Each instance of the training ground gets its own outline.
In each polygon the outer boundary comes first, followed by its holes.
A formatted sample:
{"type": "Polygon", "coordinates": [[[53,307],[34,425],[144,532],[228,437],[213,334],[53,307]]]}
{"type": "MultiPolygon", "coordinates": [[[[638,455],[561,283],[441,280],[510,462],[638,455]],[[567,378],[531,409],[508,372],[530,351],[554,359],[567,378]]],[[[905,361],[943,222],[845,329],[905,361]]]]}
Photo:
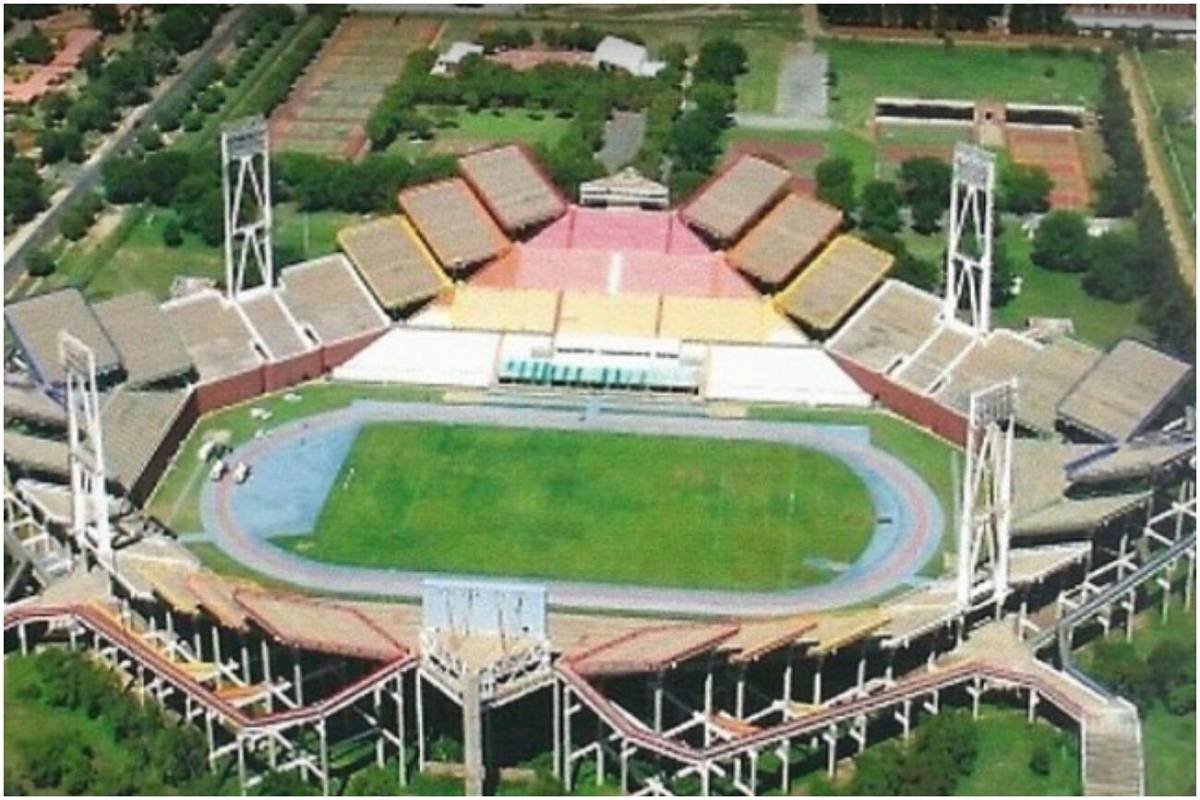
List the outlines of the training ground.
{"type": "MultiPolygon", "coordinates": [[[[290,538],[288,550],[269,540],[270,536],[314,530],[331,492],[343,491],[345,482],[365,479],[342,468],[362,425],[376,423],[412,423],[676,437],[789,445],[830,456],[850,470],[869,494],[873,529],[857,558],[824,582],[769,591],[644,585],[573,580],[555,580],[556,574],[541,574],[557,606],[577,608],[700,615],[727,615],[731,606],[746,614],[778,614],[842,607],[872,600],[907,584],[936,551],[944,525],[942,511],[932,491],[911,469],[892,456],[871,446],[866,428],[745,420],[718,420],[676,409],[625,405],[607,409],[595,403],[571,407],[568,400],[555,407],[358,402],[346,408],[321,413],[285,425],[236,449],[230,459],[250,464],[254,477],[242,486],[229,481],[206,485],[201,501],[204,530],[224,553],[258,573],[315,591],[338,594],[353,586],[354,594],[393,598],[418,598],[428,571],[326,563],[303,556],[304,539],[290,538]]],[[[473,554],[471,576],[514,577],[502,567],[490,568],[487,547],[473,554]]],[[[629,532],[652,548],[657,514],[648,514],[645,530],[629,532]]],[[[654,464],[647,464],[628,476],[630,481],[655,481],[654,464]]],[[[730,574],[738,573],[736,541],[727,542],[730,574]]],[[[517,544],[498,535],[489,545],[498,554],[517,544]]],[[[376,563],[404,563],[403,552],[381,553],[376,563]]],[[[673,552],[661,556],[686,563],[695,553],[673,552]]],[[[353,527],[339,526],[341,536],[355,536],[353,527]]],[[[614,548],[637,546],[637,542],[614,542],[614,548]]]]}

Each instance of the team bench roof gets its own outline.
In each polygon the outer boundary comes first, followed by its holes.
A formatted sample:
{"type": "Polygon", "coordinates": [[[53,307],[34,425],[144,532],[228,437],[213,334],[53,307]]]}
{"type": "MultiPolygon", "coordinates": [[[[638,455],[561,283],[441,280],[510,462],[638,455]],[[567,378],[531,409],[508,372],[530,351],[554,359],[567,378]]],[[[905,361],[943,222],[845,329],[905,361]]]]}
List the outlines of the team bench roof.
{"type": "Polygon", "coordinates": [[[883,277],[891,266],[893,259],[891,255],[860,240],[847,236],[840,236],[794,281],[777,298],[778,306],[791,316],[814,329],[824,331],[832,330],[883,277]]]}
{"type": "Polygon", "coordinates": [[[399,194],[399,204],[443,267],[457,271],[491,259],[507,249],[509,242],[463,179],[456,178],[423,186],[407,189],[399,194]]]}
{"type": "Polygon", "coordinates": [[[1192,372],[1189,365],[1133,340],[1122,340],[1090,369],[1059,404],[1058,412],[1065,421],[1102,439],[1123,440],[1135,434],[1162,409],[1192,372]]]}
{"type": "Polygon", "coordinates": [[[28,360],[30,368],[41,381],[52,384],[64,382],[65,377],[58,352],[59,332],[65,331],[77,338],[92,351],[98,376],[113,371],[121,366],[120,355],[90,307],[85,302],[80,292],[74,288],[65,288],[8,305],[5,311],[5,319],[16,341],[28,360]]]}
{"type": "Polygon", "coordinates": [[[681,216],[684,221],[722,242],[733,242],[754,220],[768,208],[783,191],[791,176],[789,170],[754,156],[744,155],[719,174],[689,203],[682,209],[681,216]]]}
{"type": "Polygon", "coordinates": [[[834,232],[841,223],[842,213],[837,209],[793,193],[788,195],[729,252],[728,262],[767,286],[777,286],[786,282],[803,263],[807,261],[834,232]]]}
{"type": "Polygon", "coordinates": [[[432,298],[451,284],[443,273],[407,221],[397,215],[342,229],[337,236],[339,244],[348,256],[380,303],[387,309],[401,309],[432,298]]]}
{"type": "Polygon", "coordinates": [[[93,310],[119,352],[130,384],[142,385],[188,373],[192,368],[192,362],[180,338],[161,309],[148,292],[140,291],[114,297],[94,305],[93,310]]]}
{"type": "Polygon", "coordinates": [[[552,220],[564,213],[567,206],[559,194],[519,146],[510,145],[465,156],[458,161],[461,172],[505,230],[511,234],[528,227],[552,220]]]}
{"type": "Polygon", "coordinates": [[[297,264],[284,270],[280,277],[281,295],[285,306],[301,327],[309,329],[322,344],[328,345],[352,339],[382,330],[389,324],[389,320],[359,280],[348,260],[341,253],[297,264]]]}

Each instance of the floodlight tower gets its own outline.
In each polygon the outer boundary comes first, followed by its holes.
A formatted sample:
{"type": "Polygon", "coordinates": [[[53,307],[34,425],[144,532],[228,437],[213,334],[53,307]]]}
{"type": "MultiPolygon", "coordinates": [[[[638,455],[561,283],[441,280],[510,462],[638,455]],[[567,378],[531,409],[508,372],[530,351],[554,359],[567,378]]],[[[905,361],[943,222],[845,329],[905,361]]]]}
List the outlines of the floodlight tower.
{"type": "Polygon", "coordinates": [[[1009,551],[1012,497],[1013,459],[1017,386],[1015,379],[971,394],[966,447],[966,459],[957,547],[957,602],[964,611],[982,603],[1003,603],[1008,591],[1009,551]]]}
{"type": "Polygon", "coordinates": [[[274,284],[274,268],[271,236],[272,222],[268,128],[263,117],[253,117],[231,123],[223,128],[221,136],[222,164],[222,181],[224,208],[226,290],[230,299],[236,299],[245,287],[248,262],[252,256],[264,283],[269,286],[274,284]]]}
{"type": "Polygon", "coordinates": [[[104,566],[112,568],[112,536],[109,521],[101,425],[101,414],[94,355],[91,349],[66,331],[59,331],[59,356],[65,373],[68,422],[68,445],[72,508],[72,535],[84,550],[92,550],[104,566]]]}
{"type": "Polygon", "coordinates": [[[993,202],[995,178],[995,156],[988,151],[965,143],[957,143],[954,151],[943,316],[947,320],[954,318],[964,302],[969,310],[971,327],[979,334],[986,334],[990,329],[991,284],[993,261],[993,202]]]}

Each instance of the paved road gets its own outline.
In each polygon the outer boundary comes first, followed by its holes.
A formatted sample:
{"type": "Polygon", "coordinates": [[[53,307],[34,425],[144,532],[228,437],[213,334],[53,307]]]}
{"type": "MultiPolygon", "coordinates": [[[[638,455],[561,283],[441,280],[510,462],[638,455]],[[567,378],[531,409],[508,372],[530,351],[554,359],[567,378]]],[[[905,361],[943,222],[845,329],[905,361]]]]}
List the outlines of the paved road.
{"type": "MultiPolygon", "coordinates": [[[[712,591],[553,581],[546,582],[551,602],[559,607],[704,616],[775,615],[841,607],[869,601],[908,582],[935,552],[944,527],[942,510],[929,487],[902,462],[871,446],[864,433],[843,427],[622,412],[581,413],[577,410],[488,406],[449,406],[437,404],[359,402],[350,407],[294,422],[237,449],[229,459],[255,465],[269,461],[286,464],[277,449],[295,446],[308,436],[337,427],[373,421],[406,421],[706,437],[718,439],[783,442],[820,450],[841,459],[864,480],[875,505],[878,526],[865,551],[852,566],[825,584],[778,592],[712,591]]],[[[419,596],[425,572],[324,564],[278,548],[247,531],[235,510],[236,485],[227,480],[206,486],[201,503],[205,529],[223,551],[255,571],[286,582],[322,592],[360,594],[391,598],[419,596]]],[[[286,485],[287,476],[256,474],[252,480],[267,479],[286,485]]]]}
{"type": "Polygon", "coordinates": [[[1196,278],[1196,265],[1182,221],[1189,216],[1178,207],[1174,194],[1170,191],[1169,180],[1151,136],[1152,115],[1145,105],[1137,84],[1138,80],[1135,69],[1128,54],[1122,53],[1119,58],[1119,72],[1122,82],[1130,96],[1133,110],[1136,133],[1146,166],[1151,190],[1157,198],[1164,211],[1170,237],[1175,250],[1179,269],[1186,283],[1194,289],[1196,278]]]}
{"type": "Polygon", "coordinates": [[[48,208],[20,229],[4,247],[4,289],[6,296],[24,274],[24,258],[32,250],[46,245],[57,235],[61,218],[77,199],[94,189],[100,182],[102,167],[107,160],[123,151],[134,141],[136,129],[143,119],[151,119],[164,103],[184,92],[189,82],[207,62],[231,42],[239,29],[245,7],[240,6],[220,20],[206,43],[185,59],[181,71],[167,83],[159,85],[150,101],[128,112],[118,127],[84,164],[73,183],[59,190],[53,197],[48,208]]]}

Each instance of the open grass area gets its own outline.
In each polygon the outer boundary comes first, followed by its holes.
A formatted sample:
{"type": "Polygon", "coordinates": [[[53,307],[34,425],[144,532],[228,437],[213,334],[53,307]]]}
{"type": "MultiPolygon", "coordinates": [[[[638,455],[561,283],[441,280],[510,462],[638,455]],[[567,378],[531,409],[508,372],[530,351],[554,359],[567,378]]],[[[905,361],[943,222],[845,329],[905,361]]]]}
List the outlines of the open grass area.
{"type": "Polygon", "coordinates": [[[217,435],[223,436],[233,447],[246,442],[260,429],[268,431],[283,424],[303,417],[346,406],[358,399],[389,400],[432,400],[441,395],[437,391],[398,386],[385,386],[317,381],[258,398],[248,403],[212,413],[202,418],[188,435],[146,506],[147,511],[177,533],[191,533],[200,531],[199,498],[208,470],[198,457],[199,449],[206,440],[217,435]],[[251,407],[269,411],[273,416],[266,422],[252,418],[249,412],[251,407]],[[285,400],[286,395],[296,395],[300,399],[293,401],[285,400]]]}
{"type": "Polygon", "coordinates": [[[779,77],[782,61],[792,41],[784,35],[775,35],[762,31],[740,32],[734,37],[747,49],[747,69],[736,81],[737,111],[756,113],[774,113],[779,77]]]}
{"type": "Polygon", "coordinates": [[[799,586],[829,577],[804,561],[811,556],[851,563],[860,554],[872,532],[873,511],[866,488],[847,466],[827,455],[790,446],[755,442],[718,442],[709,439],[391,423],[364,425],[344,464],[311,536],[285,540],[286,546],[310,558],[341,563],[616,583],[768,590],[799,586]]]}
{"type": "Polygon", "coordinates": [[[1020,795],[1054,796],[1081,794],[1080,758],[1077,745],[1073,737],[1040,720],[1030,724],[1022,711],[1007,707],[983,705],[976,727],[978,734],[978,753],[972,773],[959,781],[955,791],[957,796],[1020,795]],[[1037,773],[1029,766],[1033,752],[1040,743],[1050,754],[1049,768],[1045,775],[1037,773]]]}
{"type": "MultiPolygon", "coordinates": [[[[462,109],[454,109],[452,114],[446,117],[454,126],[437,128],[432,140],[416,142],[401,138],[389,146],[389,151],[413,158],[425,156],[431,153],[462,153],[500,143],[519,142],[529,146],[542,145],[550,146],[558,142],[567,130],[571,120],[548,112],[531,112],[524,110],[492,110],[473,112],[462,109]]],[[[438,111],[424,107],[425,112],[439,120],[438,111]]]]}
{"type": "Polygon", "coordinates": [[[1029,51],[957,43],[950,47],[940,45],[832,40],[821,43],[836,74],[836,85],[831,94],[831,116],[852,129],[861,129],[871,117],[875,97],[888,96],[1077,104],[1094,107],[1099,87],[1100,71],[1099,62],[1080,55],[1066,54],[1056,57],[1029,51]],[[1048,68],[1053,68],[1053,77],[1047,77],[1048,68]]]}
{"type": "MultiPolygon", "coordinates": [[[[197,234],[184,232],[181,246],[170,248],[163,243],[163,229],[175,215],[173,211],[147,205],[125,208],[121,221],[113,231],[97,243],[87,239],[60,249],[58,270],[39,285],[39,291],[70,285],[79,286],[90,299],[101,299],[138,290],[147,290],[159,300],[167,300],[172,280],[181,275],[219,279],[223,277],[223,253],[220,246],[209,246],[197,234]]],[[[334,211],[299,212],[292,203],[275,207],[274,239],[277,251],[299,259],[311,258],[331,253],[337,249],[335,237],[340,228],[361,220],[358,216],[334,211]]]]}
{"type": "MultiPolygon", "coordinates": [[[[1181,48],[1166,50],[1152,50],[1135,55],[1134,62],[1142,79],[1148,107],[1158,117],[1152,127],[1152,138],[1177,203],[1185,213],[1195,208],[1196,186],[1196,126],[1194,116],[1196,92],[1196,63],[1194,51],[1181,48]]],[[[1194,226],[1188,218],[1183,225],[1194,241],[1194,226]]]]}
{"type": "Polygon", "coordinates": [[[1077,337],[1098,347],[1107,347],[1122,337],[1145,335],[1145,331],[1137,322],[1142,302],[1116,303],[1091,296],[1082,289],[1081,275],[1046,270],[1030,262],[1032,243],[1010,219],[1007,223],[1002,238],[1015,272],[1024,278],[1022,293],[994,311],[994,319],[998,325],[1024,329],[1026,320],[1033,316],[1066,317],[1073,319],[1077,337]]]}
{"type": "Polygon", "coordinates": [[[822,154],[814,158],[784,158],[789,169],[801,177],[812,177],[819,162],[825,158],[836,156],[848,158],[853,164],[856,181],[860,186],[875,177],[876,150],[874,143],[864,136],[840,130],[827,131],[779,130],[758,129],[747,127],[733,127],[722,133],[720,144],[724,152],[735,146],[753,147],[757,146],[769,153],[773,147],[780,147],[782,156],[790,146],[818,146],[822,154]]]}

